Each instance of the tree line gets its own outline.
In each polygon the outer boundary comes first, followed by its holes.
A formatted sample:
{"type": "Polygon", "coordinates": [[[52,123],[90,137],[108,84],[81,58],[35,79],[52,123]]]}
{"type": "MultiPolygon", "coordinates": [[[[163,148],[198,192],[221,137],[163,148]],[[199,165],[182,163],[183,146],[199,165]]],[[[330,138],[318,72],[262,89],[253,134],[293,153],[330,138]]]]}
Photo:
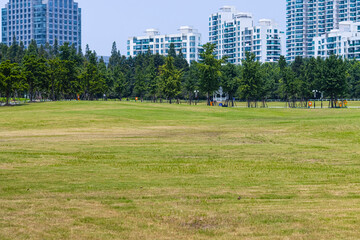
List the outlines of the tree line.
{"type": "Polygon", "coordinates": [[[312,58],[304,59],[298,56],[293,63],[287,63],[283,55],[278,62],[268,63],[261,63],[256,60],[255,55],[247,52],[241,66],[225,62],[227,58],[217,59],[214,53],[216,46],[209,43],[205,44],[201,53],[199,62],[188,64],[181,52],[177,54],[172,43],[167,57],[149,52],[128,59],[120,53],[114,42],[108,64],[87,46],[85,52],[66,43],[60,47],[56,40],[53,46],[47,44],[39,47],[34,40],[26,50],[24,44],[14,41],[9,48],[6,44],[0,44],[0,96],[8,105],[12,98],[24,98],[31,101],[40,100],[50,100],[54,101],[70,99],[95,100],[100,98],[113,99],[127,99],[136,97],[140,100],[162,101],[166,99],[171,103],[185,98],[190,104],[194,102],[195,98],[207,99],[209,106],[213,95],[221,88],[228,98],[228,104],[234,105],[234,98],[246,100],[249,107],[266,106],[267,99],[276,99],[286,101],[289,107],[306,106],[309,99],[321,96],[314,96],[314,90],[325,98],[329,98],[332,107],[336,107],[337,100],[344,98],[360,98],[360,62],[353,60],[346,60],[334,55],[324,60],[320,58],[312,58]]]}

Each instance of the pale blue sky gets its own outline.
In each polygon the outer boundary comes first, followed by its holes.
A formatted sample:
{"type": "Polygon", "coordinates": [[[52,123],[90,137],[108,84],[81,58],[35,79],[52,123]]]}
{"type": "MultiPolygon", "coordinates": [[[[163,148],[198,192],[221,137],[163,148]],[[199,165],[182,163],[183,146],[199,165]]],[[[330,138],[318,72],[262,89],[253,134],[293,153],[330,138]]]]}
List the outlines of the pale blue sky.
{"type": "MultiPolygon", "coordinates": [[[[155,28],[159,29],[161,33],[175,33],[181,25],[191,25],[198,29],[202,34],[203,43],[208,41],[208,18],[210,14],[215,12],[221,7],[225,5],[231,5],[236,6],[239,11],[249,12],[253,13],[256,21],[262,18],[268,18],[273,19],[278,22],[284,32],[285,28],[286,14],[286,0],[178,0],[100,0],[77,0],[83,12],[82,21],[83,23],[82,30],[83,49],[86,44],[89,44],[90,48],[96,50],[99,55],[109,55],[112,43],[115,40],[122,54],[126,54],[126,44],[127,38],[131,36],[142,35],[147,28],[155,28]]],[[[5,6],[6,0],[0,0],[1,7],[5,6]]]]}

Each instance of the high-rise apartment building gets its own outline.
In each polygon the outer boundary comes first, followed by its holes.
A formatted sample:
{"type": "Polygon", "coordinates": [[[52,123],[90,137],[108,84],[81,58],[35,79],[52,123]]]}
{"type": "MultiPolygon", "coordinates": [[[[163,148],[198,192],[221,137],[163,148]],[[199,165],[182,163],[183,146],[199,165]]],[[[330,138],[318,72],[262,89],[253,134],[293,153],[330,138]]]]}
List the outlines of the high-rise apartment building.
{"type": "Polygon", "coordinates": [[[241,44],[242,32],[247,28],[251,28],[253,25],[253,18],[251,14],[238,12],[235,7],[230,6],[226,6],[221,8],[219,12],[210,15],[209,20],[209,41],[214,44],[216,44],[216,54],[218,59],[220,59],[227,55],[227,61],[231,63],[240,64],[242,57],[242,48],[241,44]]]}
{"type": "Polygon", "coordinates": [[[353,59],[360,60],[360,22],[345,21],[339,23],[338,29],[331,30],[330,32],[325,34],[320,37],[316,37],[313,39],[314,53],[314,57],[319,57],[325,59],[332,55],[336,55],[340,56],[345,59],[353,59]]]}
{"type": "Polygon", "coordinates": [[[199,55],[202,49],[201,40],[201,34],[197,30],[192,27],[188,26],[183,26],[179,28],[179,33],[174,34],[162,35],[160,33],[157,29],[150,29],[146,30],[146,35],[144,36],[130,37],[127,42],[127,57],[134,57],[140,54],[144,54],[149,51],[153,54],[158,54],[162,55],[167,56],[170,48],[170,44],[174,44],[175,49],[178,55],[181,52],[186,60],[190,63],[193,61],[199,61],[199,55]]]}
{"type": "Polygon", "coordinates": [[[276,23],[271,20],[267,19],[261,19],[258,25],[250,28],[246,28],[242,33],[242,37],[241,41],[242,47],[242,54],[241,52],[242,60],[245,56],[245,52],[251,52],[255,54],[257,60],[261,62],[276,62],[279,60],[282,53],[281,50],[281,32],[278,27],[276,23]]]}
{"type": "Polygon", "coordinates": [[[314,56],[313,38],[318,37],[334,29],[339,28],[339,23],[343,21],[360,21],[360,0],[287,0],[287,28],[286,33],[287,61],[293,61],[296,56],[306,57],[310,57],[314,56]]]}
{"type": "Polygon", "coordinates": [[[281,33],[277,25],[272,20],[261,20],[258,26],[254,26],[253,16],[249,13],[238,12],[235,7],[225,6],[216,13],[209,16],[209,42],[216,44],[216,53],[218,60],[226,56],[229,63],[240,64],[245,57],[245,52],[247,51],[255,53],[256,59],[262,62],[268,62],[277,61],[281,54],[281,33]]]}
{"type": "Polygon", "coordinates": [[[62,45],[66,42],[73,44],[77,47],[81,47],[81,8],[79,8],[78,4],[72,0],[10,0],[2,10],[2,42],[8,45],[12,44],[14,37],[17,42],[23,42],[26,48],[30,44],[31,40],[36,40],[38,45],[43,45],[47,42],[53,45],[57,38],[59,45],[62,45]]]}

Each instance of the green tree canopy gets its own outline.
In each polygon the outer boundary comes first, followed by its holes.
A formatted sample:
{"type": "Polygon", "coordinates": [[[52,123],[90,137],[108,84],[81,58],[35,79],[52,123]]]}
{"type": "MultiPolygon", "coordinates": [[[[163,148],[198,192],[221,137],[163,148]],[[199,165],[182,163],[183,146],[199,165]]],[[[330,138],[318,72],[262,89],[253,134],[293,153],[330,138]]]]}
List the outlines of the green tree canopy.
{"type": "Polygon", "coordinates": [[[231,101],[232,105],[234,107],[234,103],[233,99],[240,86],[241,81],[240,78],[240,70],[239,72],[240,67],[235,66],[234,64],[228,63],[222,67],[221,86],[224,92],[228,94],[229,96],[229,100],[231,101]]]}
{"type": "Polygon", "coordinates": [[[199,89],[199,80],[200,76],[197,62],[192,62],[190,65],[189,71],[186,72],[184,76],[184,81],[183,86],[185,91],[188,95],[190,105],[191,105],[193,97],[194,92],[199,89]]]}
{"type": "Polygon", "coordinates": [[[216,45],[211,43],[208,43],[203,46],[204,51],[200,55],[200,60],[198,65],[200,81],[200,88],[207,96],[207,104],[210,105],[210,97],[215,91],[219,90],[220,86],[221,68],[221,64],[225,61],[216,59],[215,53],[216,45]]]}
{"type": "Polygon", "coordinates": [[[16,63],[12,63],[9,61],[5,61],[0,64],[0,92],[5,96],[6,100],[6,105],[9,105],[9,101],[12,95],[14,95],[17,90],[21,90],[24,86],[23,77],[21,73],[19,65],[16,63]]]}
{"type": "Polygon", "coordinates": [[[179,70],[175,67],[174,62],[174,58],[170,56],[169,55],[166,59],[166,60],[164,65],[160,67],[160,76],[159,85],[161,93],[169,100],[170,104],[172,103],[172,99],[176,97],[180,94],[181,90],[181,85],[182,71],[179,70]]]}
{"type": "Polygon", "coordinates": [[[250,106],[251,101],[254,101],[256,107],[256,102],[261,99],[261,96],[263,84],[263,77],[262,75],[260,62],[256,61],[256,57],[254,53],[246,52],[246,56],[244,60],[242,62],[243,68],[242,66],[241,82],[240,91],[243,98],[247,100],[249,108],[250,106]]]}
{"type": "Polygon", "coordinates": [[[325,60],[324,67],[324,76],[322,84],[322,89],[326,95],[330,97],[331,101],[331,107],[336,107],[336,101],[340,98],[344,96],[347,89],[347,70],[343,60],[339,56],[332,55],[325,60]]]}

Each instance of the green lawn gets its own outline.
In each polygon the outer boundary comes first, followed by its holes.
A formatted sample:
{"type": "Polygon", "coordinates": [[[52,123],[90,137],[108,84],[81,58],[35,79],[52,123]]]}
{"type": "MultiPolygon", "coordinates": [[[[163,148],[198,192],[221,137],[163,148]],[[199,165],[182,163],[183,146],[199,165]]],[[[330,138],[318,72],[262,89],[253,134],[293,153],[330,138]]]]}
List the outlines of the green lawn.
{"type": "Polygon", "coordinates": [[[0,239],[317,239],[360,239],[360,109],[266,109],[224,108],[200,106],[115,102],[63,102],[59,103],[40,103],[21,106],[0,108],[0,239]]]}

